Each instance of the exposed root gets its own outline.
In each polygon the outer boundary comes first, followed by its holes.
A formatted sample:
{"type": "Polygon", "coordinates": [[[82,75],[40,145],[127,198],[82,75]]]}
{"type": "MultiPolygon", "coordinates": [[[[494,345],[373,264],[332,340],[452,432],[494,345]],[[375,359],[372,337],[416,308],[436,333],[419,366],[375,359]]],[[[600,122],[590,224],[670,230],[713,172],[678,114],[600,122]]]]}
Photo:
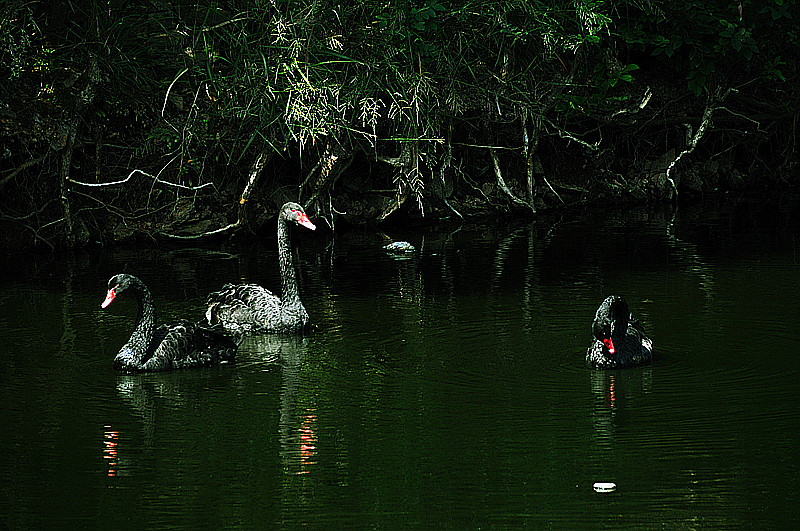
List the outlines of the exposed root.
{"type": "Polygon", "coordinates": [[[508,187],[503,178],[499,163],[499,159],[494,149],[490,149],[490,154],[492,158],[498,186],[513,202],[529,209],[534,213],[536,212],[534,206],[516,197],[509,187],[508,187]]]}

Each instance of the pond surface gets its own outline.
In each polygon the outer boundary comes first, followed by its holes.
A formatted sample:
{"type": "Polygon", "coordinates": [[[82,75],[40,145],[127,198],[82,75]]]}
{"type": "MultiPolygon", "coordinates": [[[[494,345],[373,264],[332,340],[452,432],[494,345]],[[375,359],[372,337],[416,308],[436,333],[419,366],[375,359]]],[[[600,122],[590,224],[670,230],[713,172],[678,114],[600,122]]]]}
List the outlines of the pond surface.
{"type": "Polygon", "coordinates": [[[676,214],[643,210],[543,217],[530,224],[502,224],[390,235],[413,242],[418,252],[400,261],[380,249],[388,240],[375,232],[295,233],[302,297],[316,328],[305,337],[263,336],[246,339],[234,365],[169,373],[124,375],[113,372],[110,362],[131,331],[137,305],[130,299],[100,310],[108,278],[121,270],[140,276],[153,292],[161,321],[203,316],[205,296],[228,281],[248,280],[279,289],[275,238],[255,244],[94,250],[68,257],[22,256],[4,262],[0,290],[0,430],[0,520],[9,528],[257,528],[310,526],[315,528],[478,527],[589,528],[784,528],[795,522],[800,496],[800,340],[800,245],[796,198],[681,208],[676,214]],[[642,368],[600,372],[583,367],[593,314],[604,296],[623,294],[654,340],[655,362],[642,368]],[[615,482],[615,492],[597,494],[591,486],[598,481],[615,482]]]}

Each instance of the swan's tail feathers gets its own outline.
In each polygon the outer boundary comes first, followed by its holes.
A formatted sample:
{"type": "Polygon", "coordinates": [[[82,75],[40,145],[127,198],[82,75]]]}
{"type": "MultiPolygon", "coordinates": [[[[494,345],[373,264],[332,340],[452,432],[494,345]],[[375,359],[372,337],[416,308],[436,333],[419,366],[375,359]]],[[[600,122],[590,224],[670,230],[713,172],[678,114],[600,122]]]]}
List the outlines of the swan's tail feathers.
{"type": "Polygon", "coordinates": [[[208,307],[206,314],[206,321],[208,326],[214,327],[219,326],[230,332],[235,331],[243,332],[249,330],[253,327],[254,317],[251,310],[241,301],[235,300],[230,303],[214,303],[208,307]]]}
{"type": "Polygon", "coordinates": [[[225,309],[224,305],[220,302],[214,302],[209,304],[206,311],[205,316],[206,317],[205,322],[207,325],[213,327],[221,324],[223,321],[222,315],[225,313],[225,309]]]}
{"type": "Polygon", "coordinates": [[[220,303],[225,301],[229,299],[236,291],[237,285],[230,283],[226,283],[219,291],[210,293],[207,299],[207,305],[211,306],[216,303],[220,303]]]}
{"type": "Polygon", "coordinates": [[[210,342],[222,345],[220,346],[237,348],[242,342],[244,338],[243,332],[239,330],[226,328],[220,323],[210,324],[202,319],[195,324],[199,329],[203,330],[210,342]]]}
{"type": "Polygon", "coordinates": [[[641,335],[646,336],[646,332],[643,324],[636,318],[631,315],[629,322],[629,326],[631,326],[637,330],[641,335]]]}
{"type": "Polygon", "coordinates": [[[229,332],[220,325],[215,325],[211,326],[202,321],[195,324],[196,335],[198,346],[202,345],[203,356],[206,364],[228,363],[234,360],[238,347],[241,342],[241,338],[236,335],[229,332]]]}

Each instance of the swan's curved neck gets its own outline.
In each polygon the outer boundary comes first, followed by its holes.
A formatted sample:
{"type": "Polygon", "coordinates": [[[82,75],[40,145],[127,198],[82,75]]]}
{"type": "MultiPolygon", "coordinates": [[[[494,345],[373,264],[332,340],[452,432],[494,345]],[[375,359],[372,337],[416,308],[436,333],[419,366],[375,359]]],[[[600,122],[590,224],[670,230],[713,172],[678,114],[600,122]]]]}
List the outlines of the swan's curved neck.
{"type": "Polygon", "coordinates": [[[126,345],[131,350],[135,353],[135,359],[130,361],[135,363],[139,363],[146,353],[149,345],[152,340],[154,333],[156,321],[156,312],[151,294],[145,285],[139,282],[131,286],[136,296],[138,307],[138,311],[134,329],[126,345]]]}
{"type": "Polygon", "coordinates": [[[283,304],[299,302],[299,293],[294,269],[292,260],[289,227],[285,220],[279,216],[278,221],[278,241],[279,263],[282,287],[281,298],[283,304]]]}
{"type": "Polygon", "coordinates": [[[630,312],[627,304],[623,301],[618,299],[611,304],[610,309],[612,320],[613,318],[612,340],[621,347],[623,345],[627,332],[630,316],[630,312]]]}
{"type": "Polygon", "coordinates": [[[612,340],[617,344],[621,346],[623,345],[627,332],[628,328],[629,320],[627,316],[621,316],[614,320],[614,328],[612,332],[612,340]]]}

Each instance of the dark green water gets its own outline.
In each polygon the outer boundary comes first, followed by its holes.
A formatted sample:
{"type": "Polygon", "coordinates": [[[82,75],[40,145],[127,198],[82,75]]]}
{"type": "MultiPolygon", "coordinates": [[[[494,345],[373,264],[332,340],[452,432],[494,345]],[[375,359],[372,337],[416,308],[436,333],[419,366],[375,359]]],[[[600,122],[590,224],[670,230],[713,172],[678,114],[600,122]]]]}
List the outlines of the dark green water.
{"type": "Polygon", "coordinates": [[[136,274],[152,288],[161,321],[202,315],[205,294],[240,278],[279,288],[274,239],[248,248],[225,247],[96,250],[65,259],[23,256],[6,262],[0,286],[0,519],[6,528],[257,528],[309,526],[315,528],[575,528],[706,529],[785,528],[795,522],[800,496],[800,401],[799,358],[800,228],[795,201],[681,210],[675,218],[643,211],[609,215],[601,213],[427,234],[397,234],[419,247],[412,259],[395,260],[380,250],[384,240],[372,233],[300,234],[301,295],[317,329],[306,337],[249,338],[234,365],[161,374],[118,375],[110,362],[130,332],[136,308],[132,300],[101,311],[108,277],[122,270],[136,274]],[[597,373],[582,366],[594,310],[610,293],[624,294],[654,340],[656,360],[650,367],[597,373]],[[599,495],[591,488],[595,481],[615,481],[617,492],[599,495]]]}

